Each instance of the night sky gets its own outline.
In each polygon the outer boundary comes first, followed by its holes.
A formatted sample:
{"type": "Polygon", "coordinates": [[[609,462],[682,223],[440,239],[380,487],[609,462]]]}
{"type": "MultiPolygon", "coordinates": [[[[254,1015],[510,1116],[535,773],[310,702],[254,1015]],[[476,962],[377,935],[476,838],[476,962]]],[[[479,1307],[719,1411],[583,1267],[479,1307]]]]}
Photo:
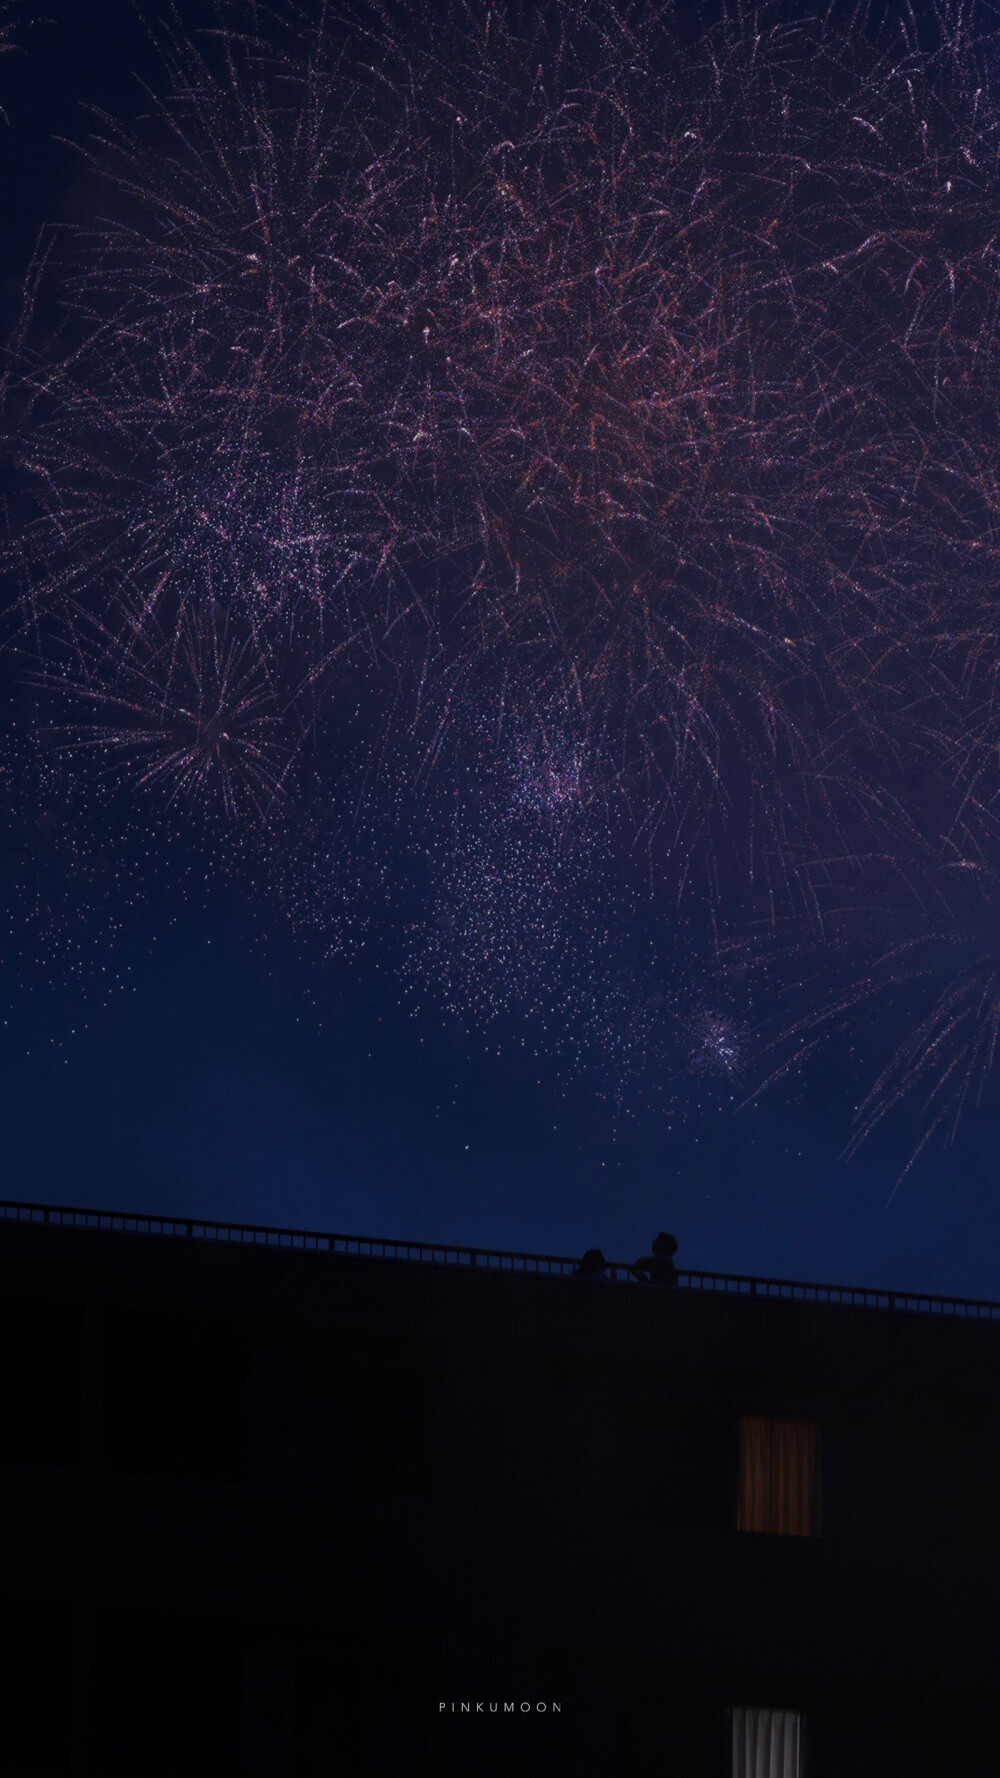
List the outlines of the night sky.
{"type": "MultiPolygon", "coordinates": [[[[115,492],[134,472],[124,415],[113,452],[85,400],[96,314],[140,382],[148,340],[126,346],[113,246],[91,261],[91,295],[65,320],[79,228],[146,228],[143,191],[114,190],[69,147],[94,129],[86,104],[128,122],[168,80],[141,5],[48,0],[45,23],[15,11],[15,51],[0,59],[4,334],[11,337],[2,448],[8,515],[0,833],[3,1196],[572,1255],[598,1243],[611,1258],[634,1259],[660,1227],[676,1233],[679,1266],[1000,1297],[997,1093],[989,1038],[1000,995],[995,926],[995,726],[996,442],[978,408],[946,407],[968,364],[985,403],[1000,384],[1000,306],[981,294],[988,256],[976,231],[999,183],[999,92],[985,94],[976,188],[954,214],[916,167],[912,212],[959,283],[952,310],[936,322],[930,274],[912,396],[902,375],[861,385],[864,335],[898,333],[911,285],[872,272],[832,351],[830,301],[803,271],[796,297],[837,410],[808,491],[775,494],[769,464],[803,457],[790,391],[808,380],[752,334],[799,342],[761,294],[730,296],[724,268],[710,306],[747,344],[711,365],[735,396],[706,395],[705,295],[677,298],[689,378],[684,434],[717,452],[682,525],[658,534],[716,623],[723,584],[737,616],[745,559],[771,588],[834,574],[863,588],[825,631],[809,602],[788,647],[809,670],[725,632],[702,647],[729,672],[728,717],[688,779],[660,736],[656,683],[629,681],[613,625],[599,667],[566,621],[556,667],[530,651],[536,615],[519,608],[522,557],[559,590],[559,550],[615,604],[615,554],[596,561],[600,491],[551,494],[555,545],[504,509],[505,476],[481,444],[495,498],[498,622],[472,667],[458,546],[436,582],[416,544],[406,572],[426,629],[393,614],[398,584],[365,607],[366,641],[317,716],[301,675],[280,709],[299,723],[292,771],[265,750],[256,780],[190,761],[143,782],[156,711],[135,743],[136,691],[109,614],[126,578],[198,578],[224,572],[175,540],[203,495],[173,494],[155,558],[113,538],[132,522],[115,492]],[[760,475],[724,538],[723,501],[751,447],[731,414],[749,399],[734,366],[749,360],[760,475]],[[20,328],[25,275],[40,229],[60,225],[28,328],[20,328]],[[965,491],[949,505],[911,467],[936,453],[965,491]],[[849,1157],[856,1109],[887,1067],[880,1110],[849,1157]],[[770,500],[793,541],[749,532],[770,500]],[[96,487],[103,516],[63,536],[96,487]],[[764,695],[781,707],[769,739],[757,718],[764,695]],[[564,688],[591,660],[587,692],[574,704],[564,688]],[[939,1021],[906,1060],[906,1045],[928,1016],[939,1021]],[[119,483],[78,465],[93,450],[119,483]],[[436,672],[425,729],[413,713],[436,672]],[[885,549],[860,562],[879,526],[885,549]],[[688,791],[705,816],[681,816],[688,791]]],[[[283,359],[283,393],[260,430],[261,483],[293,458],[312,499],[328,447],[295,408],[283,359]]],[[[465,458],[441,445],[430,473],[410,469],[407,498],[440,529],[465,514],[465,458]]],[[[623,409],[626,372],[595,346],[605,381],[574,405],[592,430],[623,409]]],[[[729,266],[731,217],[690,246],[698,265],[729,266]]],[[[828,193],[800,199],[828,217],[830,252],[848,254],[834,175],[828,193]]],[[[184,447],[201,475],[213,423],[206,405],[184,447]]],[[[128,381],[108,350],[100,400],[127,403],[128,381]]],[[[472,429],[508,395],[471,383],[472,429]]],[[[664,474],[643,434],[633,479],[664,474]]],[[[409,327],[438,326],[442,307],[415,301],[409,327]]],[[[184,27],[195,33],[217,15],[183,4],[184,27]]],[[[737,187],[746,170],[735,150],[717,164],[737,187]]],[[[858,176],[844,216],[878,183],[858,176]]],[[[263,25],[264,38],[288,54],[284,27],[263,25]]],[[[907,156],[887,125],[879,153],[907,156]]],[[[548,457],[578,448],[565,428],[548,457]]],[[[307,343],[293,376],[314,374],[307,343]]]]}

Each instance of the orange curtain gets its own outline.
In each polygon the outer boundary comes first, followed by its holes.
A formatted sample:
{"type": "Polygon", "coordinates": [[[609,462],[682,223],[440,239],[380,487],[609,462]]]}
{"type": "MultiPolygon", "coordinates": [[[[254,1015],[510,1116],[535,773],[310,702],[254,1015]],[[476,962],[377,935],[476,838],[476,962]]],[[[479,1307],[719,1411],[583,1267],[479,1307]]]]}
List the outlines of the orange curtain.
{"type": "Polygon", "coordinates": [[[738,1524],[740,1530],[797,1536],[817,1536],[820,1530],[819,1449],[819,1426],[813,1422],[746,1415],[740,1422],[740,1462],[738,1524]]]}

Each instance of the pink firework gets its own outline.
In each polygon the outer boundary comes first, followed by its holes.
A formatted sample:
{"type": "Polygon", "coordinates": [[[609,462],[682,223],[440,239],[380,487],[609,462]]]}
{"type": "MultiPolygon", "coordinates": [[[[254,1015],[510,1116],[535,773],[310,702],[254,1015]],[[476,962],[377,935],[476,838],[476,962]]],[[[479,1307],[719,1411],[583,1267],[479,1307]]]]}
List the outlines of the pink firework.
{"type": "Polygon", "coordinates": [[[228,648],[309,705],[295,720],[314,731],[348,675],[371,676],[371,755],[408,741],[414,778],[456,771],[485,724],[523,726],[525,710],[565,735],[680,878],[713,893],[726,833],[745,879],[794,886],[802,861],[854,825],[871,783],[890,780],[916,723],[928,749],[984,704],[982,681],[994,635],[996,288],[990,220],[997,196],[998,118],[981,97],[981,54],[957,16],[933,57],[903,39],[877,50],[849,26],[778,27],[740,16],[687,47],[662,11],[560,3],[521,29],[499,5],[407,14],[396,30],[269,26],[270,41],[220,31],[204,52],[168,44],[168,92],[134,128],[102,120],[87,157],[110,191],[100,225],[71,234],[48,268],[66,314],[62,340],[21,356],[19,449],[28,498],[17,541],[33,632],[58,653],[81,622],[107,643],[101,695],[138,699],[132,659],[185,656],[185,625],[224,622],[228,648]],[[121,611],[149,635],[122,647],[121,611]]]}

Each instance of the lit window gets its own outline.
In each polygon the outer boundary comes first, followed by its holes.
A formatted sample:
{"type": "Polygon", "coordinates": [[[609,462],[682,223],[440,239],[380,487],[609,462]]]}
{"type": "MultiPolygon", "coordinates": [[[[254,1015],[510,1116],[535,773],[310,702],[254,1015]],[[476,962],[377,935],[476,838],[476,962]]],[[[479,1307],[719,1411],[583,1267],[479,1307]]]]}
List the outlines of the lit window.
{"type": "Polygon", "coordinates": [[[801,1717],[796,1712],[765,1708],[737,1708],[732,1711],[732,1778],[801,1778],[802,1768],[801,1750],[802,1746],[801,1717]]]}
{"type": "Polygon", "coordinates": [[[817,1423],[800,1420],[747,1416],[740,1421],[740,1462],[738,1515],[739,1530],[807,1537],[820,1535],[819,1430],[817,1423]]]}

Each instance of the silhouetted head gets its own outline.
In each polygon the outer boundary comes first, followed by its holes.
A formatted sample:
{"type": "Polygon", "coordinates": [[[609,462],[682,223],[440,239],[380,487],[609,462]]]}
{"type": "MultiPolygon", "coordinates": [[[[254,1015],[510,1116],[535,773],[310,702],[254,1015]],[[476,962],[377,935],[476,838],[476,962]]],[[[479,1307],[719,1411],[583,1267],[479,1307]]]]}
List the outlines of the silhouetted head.
{"type": "Polygon", "coordinates": [[[606,1270],[607,1263],[600,1248],[591,1248],[584,1253],[576,1269],[577,1275],[586,1276],[598,1275],[606,1270]]]}
{"type": "Polygon", "coordinates": [[[661,1231],[652,1242],[652,1254],[662,1257],[672,1257],[677,1251],[677,1241],[671,1234],[661,1231]]]}

